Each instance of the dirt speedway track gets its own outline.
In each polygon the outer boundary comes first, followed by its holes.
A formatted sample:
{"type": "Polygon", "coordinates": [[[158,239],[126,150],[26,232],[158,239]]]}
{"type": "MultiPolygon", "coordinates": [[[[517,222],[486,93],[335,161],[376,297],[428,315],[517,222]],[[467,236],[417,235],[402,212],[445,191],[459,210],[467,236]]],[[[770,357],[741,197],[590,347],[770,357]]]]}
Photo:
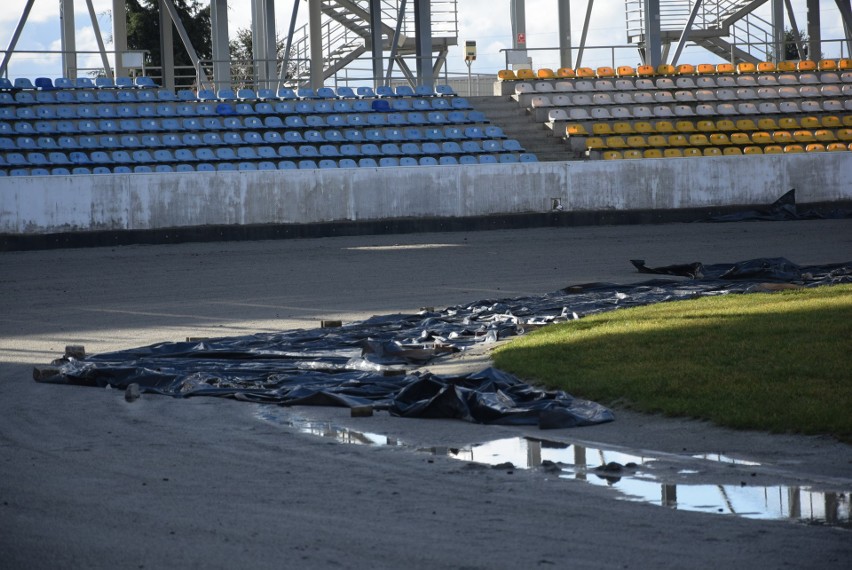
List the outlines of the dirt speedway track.
{"type": "Polygon", "coordinates": [[[653,266],[696,261],[711,263],[780,256],[804,265],[852,260],[852,220],[570,228],[84,249],[0,253],[0,568],[745,568],[846,568],[852,558],[852,529],[694,512],[617,499],[610,489],[555,477],[539,469],[483,468],[417,449],[450,448],[521,435],[657,454],[719,453],[761,463],[747,471],[708,467],[709,481],[736,482],[747,472],[748,483],[852,487],[852,448],[827,438],[733,432],[700,422],[643,416],[616,410],[616,422],[596,427],[553,431],[388,417],[349,418],[348,410],[320,408],[281,411],[403,441],[405,446],[343,444],[264,419],[259,405],[207,398],[180,400],[148,395],[130,404],[118,390],[36,384],[31,369],[61,356],[66,344],[82,344],[90,354],[189,337],[236,335],[318,325],[322,319],[356,320],[372,315],[446,306],[475,300],[545,293],[570,284],[597,281],[627,283],[645,280],[627,260],[640,257],[653,266]]]}

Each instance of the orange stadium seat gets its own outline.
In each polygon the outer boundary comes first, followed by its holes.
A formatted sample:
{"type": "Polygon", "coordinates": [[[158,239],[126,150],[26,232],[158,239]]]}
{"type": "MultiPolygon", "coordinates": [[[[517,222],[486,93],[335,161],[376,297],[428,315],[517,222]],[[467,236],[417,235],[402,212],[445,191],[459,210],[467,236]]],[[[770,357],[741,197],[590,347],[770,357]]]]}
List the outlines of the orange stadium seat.
{"type": "Polygon", "coordinates": [[[818,129],[814,131],[814,137],[817,141],[825,143],[826,142],[837,142],[837,137],[833,131],[828,129],[818,129]]]}
{"type": "Polygon", "coordinates": [[[743,150],[743,154],[747,155],[754,154],[763,154],[763,151],[761,147],[757,146],[746,146],[743,150]]]}
{"type": "Polygon", "coordinates": [[[607,78],[616,76],[616,71],[611,67],[603,66],[596,69],[596,76],[599,78],[607,78]]]}
{"type": "Polygon", "coordinates": [[[742,155],[743,153],[741,149],[737,147],[733,146],[731,146],[723,149],[722,154],[726,156],[737,155],[742,155]]]}
{"type": "Polygon", "coordinates": [[[716,72],[715,66],[711,64],[699,64],[697,67],[698,74],[715,74],[716,72]]]}
{"type": "Polygon", "coordinates": [[[636,69],[631,66],[624,65],[620,66],[616,69],[616,75],[619,77],[636,77],[636,69]]]}
{"type": "Polygon", "coordinates": [[[695,66],[691,64],[679,64],[676,69],[676,75],[694,75],[696,72],[695,66]]]}
{"type": "Polygon", "coordinates": [[[729,63],[720,63],[716,65],[716,72],[720,74],[733,74],[736,70],[733,64],[729,63]]]}
{"type": "Polygon", "coordinates": [[[801,153],[805,151],[804,147],[798,144],[788,144],[783,149],[784,153],[801,153]]]}
{"type": "Polygon", "coordinates": [[[758,70],[755,64],[750,62],[742,62],[737,65],[737,72],[741,74],[745,74],[754,73],[758,70]]]}
{"type": "Polygon", "coordinates": [[[776,65],[772,62],[760,62],[757,66],[757,71],[761,73],[773,73],[777,71],[776,65]]]}
{"type": "Polygon", "coordinates": [[[572,78],[576,77],[575,71],[571,68],[562,67],[558,69],[556,73],[557,77],[562,78],[572,78]]]}
{"type": "Polygon", "coordinates": [[[532,69],[518,69],[515,74],[517,78],[521,80],[534,79],[536,78],[535,74],[532,69]]]}
{"type": "Polygon", "coordinates": [[[795,61],[780,61],[776,66],[777,71],[782,72],[793,72],[797,70],[797,65],[795,61]]]}
{"type": "Polygon", "coordinates": [[[837,61],[833,59],[821,59],[818,64],[818,69],[821,71],[834,71],[838,69],[837,61]]]}
{"type": "Polygon", "coordinates": [[[711,133],[709,136],[709,141],[711,145],[724,147],[732,144],[727,134],[721,133],[711,133]]]}
{"type": "Polygon", "coordinates": [[[607,151],[603,153],[603,159],[606,160],[615,160],[622,159],[623,157],[622,153],[618,151],[607,151]]]}
{"type": "Polygon", "coordinates": [[[769,145],[763,148],[763,154],[782,154],[785,150],[779,145],[769,145]]]}
{"type": "Polygon", "coordinates": [[[830,152],[845,151],[847,150],[847,146],[843,143],[835,142],[836,143],[831,143],[826,146],[826,151],[830,152]]]}
{"type": "Polygon", "coordinates": [[[629,150],[625,150],[623,155],[625,159],[636,159],[643,158],[642,151],[634,149],[629,150]]]}
{"type": "Polygon", "coordinates": [[[656,75],[660,75],[667,76],[674,75],[676,70],[673,65],[667,64],[662,64],[657,67],[656,71],[656,75]]]}
{"type": "Polygon", "coordinates": [[[684,157],[699,157],[703,156],[702,150],[698,148],[685,148],[683,152],[684,157]]]}
{"type": "Polygon", "coordinates": [[[837,64],[837,68],[842,71],[852,70],[852,58],[844,58],[839,60],[837,64]]]}
{"type": "Polygon", "coordinates": [[[728,131],[728,132],[737,130],[735,123],[729,119],[721,119],[716,122],[716,129],[719,131],[728,131]]]}
{"type": "Polygon", "coordinates": [[[586,67],[580,67],[575,70],[576,76],[586,78],[595,78],[595,72],[592,68],[586,67]]]}
{"type": "Polygon", "coordinates": [[[718,148],[714,147],[708,147],[703,149],[703,155],[706,156],[718,156],[722,155],[722,151],[718,148]]]}
{"type": "Polygon", "coordinates": [[[589,134],[583,125],[579,123],[573,123],[566,125],[566,135],[571,136],[586,136],[589,134]]]}
{"type": "Polygon", "coordinates": [[[637,75],[640,77],[650,77],[654,75],[655,71],[653,67],[649,65],[641,65],[637,67],[637,75]]]}
{"type": "Polygon", "coordinates": [[[730,134],[730,139],[732,144],[741,146],[750,145],[752,142],[748,134],[741,132],[735,132],[730,134]]]}
{"type": "Polygon", "coordinates": [[[549,68],[540,68],[537,73],[538,78],[545,79],[552,79],[556,77],[554,71],[549,68]]]}
{"type": "Polygon", "coordinates": [[[506,69],[498,71],[498,79],[503,81],[516,80],[517,78],[513,70],[506,69]]]}
{"type": "Polygon", "coordinates": [[[796,66],[798,71],[812,71],[817,70],[818,67],[816,62],[812,60],[800,60],[796,66]]]}
{"type": "Polygon", "coordinates": [[[800,121],[800,126],[805,129],[811,129],[811,130],[820,128],[822,125],[819,118],[812,116],[805,116],[800,121]]]}
{"type": "Polygon", "coordinates": [[[639,134],[652,134],[656,132],[653,126],[650,122],[646,121],[638,121],[633,124],[634,131],[639,134]]]}
{"type": "Polygon", "coordinates": [[[806,152],[825,152],[826,148],[823,144],[819,143],[811,143],[806,146],[805,149],[806,152]]]}
{"type": "Polygon", "coordinates": [[[648,149],[643,152],[643,158],[662,158],[663,154],[661,150],[657,149],[648,149]]]}
{"type": "Polygon", "coordinates": [[[663,152],[663,156],[666,158],[670,158],[683,157],[683,151],[678,148],[673,148],[671,149],[665,149],[663,152]]]}

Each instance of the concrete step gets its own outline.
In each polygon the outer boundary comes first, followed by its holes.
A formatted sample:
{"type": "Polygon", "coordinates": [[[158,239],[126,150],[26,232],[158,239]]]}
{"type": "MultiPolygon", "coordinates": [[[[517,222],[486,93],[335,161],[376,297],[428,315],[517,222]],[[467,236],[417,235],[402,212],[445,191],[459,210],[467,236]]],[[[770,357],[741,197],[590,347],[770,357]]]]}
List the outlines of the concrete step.
{"type": "Polygon", "coordinates": [[[542,123],[536,121],[528,112],[509,97],[497,96],[489,97],[472,97],[468,98],[474,108],[484,113],[491,123],[501,127],[505,134],[510,138],[518,140],[527,152],[534,153],[540,161],[554,161],[577,160],[584,159],[583,155],[572,151],[562,139],[553,136],[553,132],[542,123]]]}

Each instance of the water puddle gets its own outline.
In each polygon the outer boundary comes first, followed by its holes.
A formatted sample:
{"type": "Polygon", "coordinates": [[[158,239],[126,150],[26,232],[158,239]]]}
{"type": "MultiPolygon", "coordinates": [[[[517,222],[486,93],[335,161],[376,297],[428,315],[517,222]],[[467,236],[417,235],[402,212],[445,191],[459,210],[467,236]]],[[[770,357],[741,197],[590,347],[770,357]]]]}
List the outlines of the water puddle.
{"type": "MultiPolygon", "coordinates": [[[[742,481],[738,484],[708,484],[689,481],[707,472],[702,465],[719,463],[746,468],[761,463],[715,454],[705,454],[678,458],[689,465],[671,471],[677,482],[663,481],[653,470],[662,458],[653,456],[526,437],[512,437],[458,448],[436,447],[417,450],[464,461],[508,469],[539,469],[563,479],[572,479],[612,489],[618,499],[652,504],[679,510],[711,513],[766,520],[785,520],[852,528],[852,510],[850,506],[850,490],[818,491],[808,486],[774,485],[764,486],[742,481]]],[[[354,430],[337,425],[333,422],[311,420],[291,415],[276,407],[259,405],[255,415],[261,420],[297,429],[301,432],[347,444],[410,447],[403,442],[384,435],[354,430]]]]}

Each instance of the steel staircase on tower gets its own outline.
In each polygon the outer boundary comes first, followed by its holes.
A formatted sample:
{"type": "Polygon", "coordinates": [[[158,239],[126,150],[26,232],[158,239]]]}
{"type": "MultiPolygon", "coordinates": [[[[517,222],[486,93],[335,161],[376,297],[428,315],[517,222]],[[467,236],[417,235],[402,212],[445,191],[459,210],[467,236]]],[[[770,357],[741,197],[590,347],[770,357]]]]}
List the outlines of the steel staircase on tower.
{"type": "MultiPolygon", "coordinates": [[[[765,4],[768,0],[704,0],[701,5],[688,35],[689,40],[724,59],[734,62],[748,61],[754,63],[771,59],[773,35],[771,23],[755,14],[754,10],[765,4]]],[[[677,43],[697,0],[660,0],[660,31],[663,44],[677,43]]],[[[645,17],[642,0],[625,0],[627,34],[629,43],[644,44],[645,17]]]]}

